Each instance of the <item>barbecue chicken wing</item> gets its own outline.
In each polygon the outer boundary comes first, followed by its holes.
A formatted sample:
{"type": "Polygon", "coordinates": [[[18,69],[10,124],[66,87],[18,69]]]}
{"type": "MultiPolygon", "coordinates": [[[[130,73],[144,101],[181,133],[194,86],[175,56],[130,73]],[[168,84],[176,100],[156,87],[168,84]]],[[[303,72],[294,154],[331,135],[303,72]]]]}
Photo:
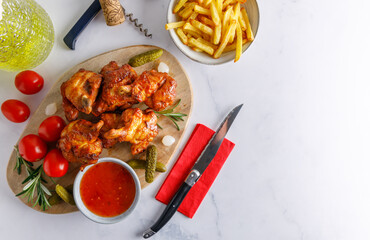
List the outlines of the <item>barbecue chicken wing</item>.
{"type": "Polygon", "coordinates": [[[104,123],[103,121],[99,121],[99,122],[95,124],[86,120],[80,119],[82,120],[77,120],[70,123],[63,129],[60,140],[58,142],[58,147],[61,151],[64,157],[70,162],[79,162],[85,165],[95,163],[98,159],[99,156],[102,151],[102,141],[98,138],[100,129],[101,129],[104,123]]]}
{"type": "Polygon", "coordinates": [[[119,138],[107,139],[103,137],[105,133],[111,130],[112,129],[118,129],[123,127],[124,126],[124,122],[121,118],[122,114],[112,113],[104,113],[100,115],[100,119],[104,122],[104,124],[100,131],[100,136],[103,144],[103,148],[109,148],[113,147],[116,143],[120,142],[119,138]]]}
{"type": "Polygon", "coordinates": [[[78,116],[78,111],[83,112],[87,114],[91,113],[93,104],[97,96],[102,79],[101,75],[93,72],[81,69],[76,73],[68,80],[61,85],[61,91],[63,99],[63,107],[65,112],[66,118],[70,121],[76,120],[78,116]]]}
{"type": "Polygon", "coordinates": [[[115,114],[109,114],[103,115],[103,122],[104,120],[106,125],[117,126],[117,127],[103,133],[103,138],[109,141],[111,140],[115,140],[118,142],[126,141],[132,143],[131,149],[131,153],[135,155],[145,150],[149,144],[158,133],[157,124],[157,118],[153,111],[151,110],[142,111],[138,108],[129,108],[124,111],[121,115],[115,114]]]}
{"type": "Polygon", "coordinates": [[[130,107],[137,102],[131,95],[131,85],[138,76],[134,69],[130,65],[126,64],[120,67],[118,65],[116,62],[113,61],[108,64],[102,68],[101,73],[103,75],[103,79],[101,92],[98,96],[97,100],[93,107],[93,115],[98,116],[104,112],[109,111],[113,111],[120,107],[125,109],[130,107]]]}
{"type": "Polygon", "coordinates": [[[177,83],[173,78],[168,75],[167,74],[164,84],[155,92],[149,97],[146,98],[145,103],[148,107],[155,110],[155,111],[159,111],[164,110],[167,106],[172,105],[176,96],[176,91],[177,83]]]}
{"type": "Polygon", "coordinates": [[[172,104],[175,98],[176,94],[176,90],[177,84],[175,80],[166,73],[158,72],[154,70],[149,71],[144,71],[139,77],[133,84],[132,89],[132,96],[139,102],[143,102],[151,108],[157,111],[160,111],[164,109],[168,106],[172,104]]]}
{"type": "Polygon", "coordinates": [[[168,75],[167,73],[161,73],[154,70],[150,70],[152,71],[144,71],[139,77],[133,84],[132,89],[132,96],[139,102],[143,102],[155,92],[156,92],[161,85],[165,82],[168,75]]]}

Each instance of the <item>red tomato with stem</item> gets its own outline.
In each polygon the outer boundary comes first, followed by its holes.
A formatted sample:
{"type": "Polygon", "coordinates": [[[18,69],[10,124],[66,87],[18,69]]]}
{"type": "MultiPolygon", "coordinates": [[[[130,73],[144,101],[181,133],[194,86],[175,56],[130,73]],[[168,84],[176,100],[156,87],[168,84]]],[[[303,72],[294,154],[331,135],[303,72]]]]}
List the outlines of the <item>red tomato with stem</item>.
{"type": "Polygon", "coordinates": [[[61,177],[65,175],[68,169],[68,162],[63,156],[60,150],[56,149],[52,149],[46,156],[44,160],[43,167],[44,171],[48,176],[53,177],[61,177]]]}
{"type": "Polygon", "coordinates": [[[18,90],[24,94],[29,95],[34,94],[40,91],[43,87],[44,83],[44,79],[37,73],[31,70],[27,70],[21,72],[16,75],[15,80],[15,85],[18,90]]]}
{"type": "Polygon", "coordinates": [[[4,116],[9,120],[16,123],[20,123],[26,121],[28,118],[30,114],[30,110],[28,106],[24,103],[21,101],[13,99],[9,99],[2,103],[1,108],[1,110],[4,116]]]}
{"type": "Polygon", "coordinates": [[[65,121],[60,117],[58,116],[53,116],[46,118],[40,125],[38,131],[39,136],[45,141],[49,142],[53,142],[58,140],[62,131],[66,125],[65,121]]]}
{"type": "Polygon", "coordinates": [[[26,160],[30,162],[34,162],[39,161],[46,155],[47,151],[47,146],[45,142],[38,136],[34,134],[30,134],[28,135],[27,135],[21,139],[18,145],[20,155],[26,160]]]}

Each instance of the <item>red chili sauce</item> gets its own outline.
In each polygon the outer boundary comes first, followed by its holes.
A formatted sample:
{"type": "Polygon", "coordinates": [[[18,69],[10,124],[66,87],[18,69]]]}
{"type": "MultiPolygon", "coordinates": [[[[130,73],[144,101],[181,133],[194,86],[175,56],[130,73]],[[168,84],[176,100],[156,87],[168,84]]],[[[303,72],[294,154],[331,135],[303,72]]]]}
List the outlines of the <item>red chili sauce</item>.
{"type": "Polygon", "coordinates": [[[134,200],[136,193],[134,180],[130,173],[123,167],[117,163],[109,162],[102,162],[97,164],[96,164],[86,171],[82,179],[80,185],[80,193],[82,201],[89,210],[95,214],[104,217],[114,217],[119,215],[126,211],[130,207],[134,200]]]}

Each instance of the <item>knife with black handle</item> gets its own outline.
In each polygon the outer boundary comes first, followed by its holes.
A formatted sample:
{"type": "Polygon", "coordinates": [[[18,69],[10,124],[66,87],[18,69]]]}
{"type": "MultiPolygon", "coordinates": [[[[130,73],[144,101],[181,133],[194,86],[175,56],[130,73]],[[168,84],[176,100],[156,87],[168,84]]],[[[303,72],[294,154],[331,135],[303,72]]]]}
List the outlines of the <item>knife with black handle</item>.
{"type": "Polygon", "coordinates": [[[185,181],[180,187],[157,221],[147,230],[143,233],[143,237],[146,239],[152,236],[156,233],[170,220],[177,210],[189,191],[193,186],[199,179],[203,173],[215,156],[225,137],[234,120],[239,112],[243,104],[241,104],[233,109],[226,117],[212,137],[203,151],[200,155],[197,160],[185,181]]]}

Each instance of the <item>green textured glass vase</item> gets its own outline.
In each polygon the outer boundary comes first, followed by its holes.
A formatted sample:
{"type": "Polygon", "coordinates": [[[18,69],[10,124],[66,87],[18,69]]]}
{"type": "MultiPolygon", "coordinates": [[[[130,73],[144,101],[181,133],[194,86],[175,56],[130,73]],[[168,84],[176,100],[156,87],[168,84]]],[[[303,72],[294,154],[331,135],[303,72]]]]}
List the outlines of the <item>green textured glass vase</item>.
{"type": "Polygon", "coordinates": [[[52,22],[49,16],[44,9],[33,0],[0,0],[0,70],[11,71],[17,71],[34,68],[43,62],[49,54],[53,46],[54,40],[54,31],[52,22]]]}

